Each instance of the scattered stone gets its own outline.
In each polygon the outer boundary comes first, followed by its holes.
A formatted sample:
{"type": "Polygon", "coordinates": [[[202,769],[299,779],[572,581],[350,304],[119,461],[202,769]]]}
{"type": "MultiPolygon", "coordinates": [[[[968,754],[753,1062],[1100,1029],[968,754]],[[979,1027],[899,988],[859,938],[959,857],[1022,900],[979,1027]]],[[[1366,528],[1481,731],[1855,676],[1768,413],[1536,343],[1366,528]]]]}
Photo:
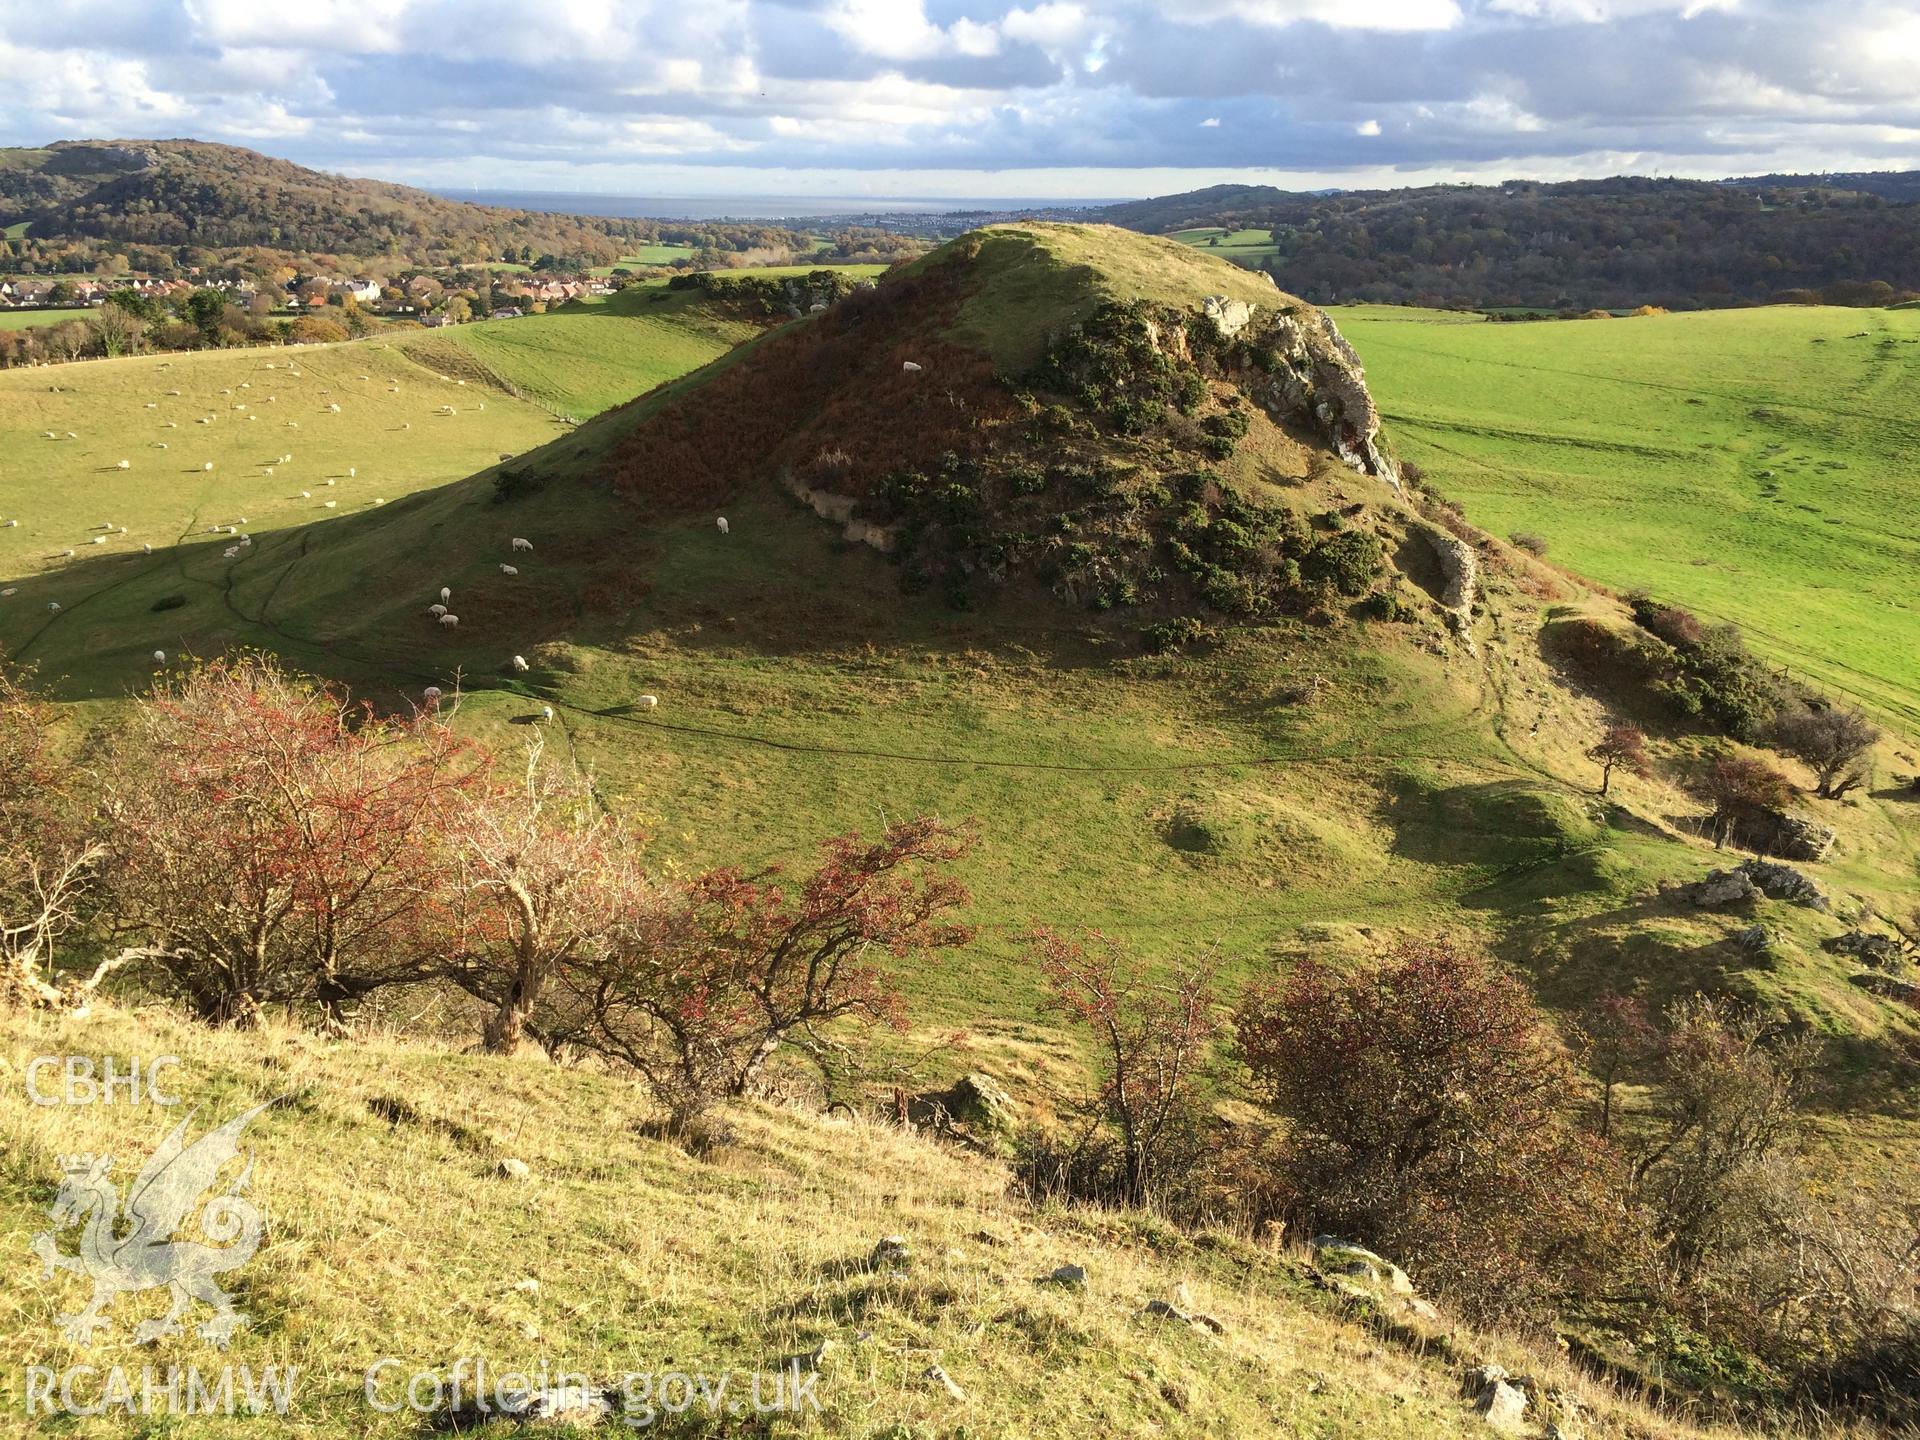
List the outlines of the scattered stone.
{"type": "Polygon", "coordinates": [[[1011,1136],[1017,1132],[1022,1121],[1019,1107],[1005,1088],[991,1076],[978,1072],[970,1072],[959,1079],[945,1094],[942,1102],[953,1121],[999,1136],[1011,1136]]]}
{"type": "Polygon", "coordinates": [[[1203,1328],[1217,1335],[1224,1335],[1225,1326],[1214,1317],[1201,1313],[1187,1311],[1166,1300],[1155,1299],[1147,1302],[1141,1311],[1142,1315],[1155,1317],[1198,1328],[1203,1328]]]}
{"type": "Polygon", "coordinates": [[[1087,1284],[1087,1273],[1083,1266],[1075,1264],[1063,1264],[1052,1271],[1042,1279],[1042,1283],[1054,1284],[1070,1288],[1085,1289],[1087,1284]]]}
{"type": "Polygon", "coordinates": [[[812,1350],[789,1355],[780,1360],[776,1368],[781,1372],[789,1374],[812,1373],[820,1369],[828,1353],[835,1346],[835,1341],[829,1336],[812,1350]]]}
{"type": "Polygon", "coordinates": [[[929,1366],[923,1373],[924,1379],[942,1388],[955,1400],[965,1401],[967,1397],[965,1392],[939,1364],[935,1363],[929,1366]]]}
{"type": "Polygon", "coordinates": [[[910,1248],[905,1238],[897,1235],[883,1237],[878,1241],[866,1261],[870,1269],[892,1268],[908,1266],[911,1260],[910,1248]]]}
{"type": "Polygon", "coordinates": [[[1483,1364],[1468,1371],[1465,1377],[1464,1391],[1474,1397],[1474,1408],[1491,1425],[1499,1429],[1514,1430],[1521,1426],[1529,1403],[1526,1391],[1521,1387],[1525,1382],[1513,1383],[1505,1368],[1495,1364],[1483,1364]]]}
{"type": "Polygon", "coordinates": [[[1891,936],[1854,929],[1825,942],[1825,948],[1834,953],[1852,956],[1872,968],[1895,973],[1906,963],[1901,943],[1891,936]]]}
{"type": "Polygon", "coordinates": [[[1417,1296],[1410,1296],[1405,1299],[1404,1308],[1408,1313],[1421,1320],[1432,1322],[1438,1321],[1441,1313],[1433,1304],[1417,1296]]]}
{"type": "Polygon", "coordinates": [[[1730,870],[1715,870],[1690,890],[1693,905],[1707,909],[1719,909],[1738,904],[1749,903],[1759,898],[1762,893],[1744,869],[1737,868],[1730,870]]]}
{"type": "Polygon", "coordinates": [[[1310,1243],[1316,1265],[1326,1274],[1371,1283],[1384,1282],[1393,1294],[1411,1295],[1415,1288],[1410,1278],[1401,1268],[1357,1243],[1326,1235],[1314,1236],[1310,1243]]]}
{"type": "Polygon", "coordinates": [[[1755,956],[1763,956],[1771,953],[1774,948],[1774,938],[1764,925],[1755,924],[1740,931],[1734,936],[1734,943],[1744,953],[1755,956]]]}
{"type": "Polygon", "coordinates": [[[1740,867],[1766,896],[1773,899],[1784,900],[1823,912],[1830,908],[1828,898],[1806,875],[1790,866],[1769,861],[1756,859],[1747,861],[1740,867]]]}
{"type": "Polygon", "coordinates": [[[524,1182],[532,1179],[532,1169],[525,1161],[510,1157],[501,1160],[496,1168],[496,1176],[500,1178],[524,1182]]]}
{"type": "Polygon", "coordinates": [[[597,1425],[612,1413],[613,1404],[608,1394],[583,1385],[568,1385],[502,1395],[496,1414],[525,1423],[548,1422],[585,1428],[597,1425]]]}

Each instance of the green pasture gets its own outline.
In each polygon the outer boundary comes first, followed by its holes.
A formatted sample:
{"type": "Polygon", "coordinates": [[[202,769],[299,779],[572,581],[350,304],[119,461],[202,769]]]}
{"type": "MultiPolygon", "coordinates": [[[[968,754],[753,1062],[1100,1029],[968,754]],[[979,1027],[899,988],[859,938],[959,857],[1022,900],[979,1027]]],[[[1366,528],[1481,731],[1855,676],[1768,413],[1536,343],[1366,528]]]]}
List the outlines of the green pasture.
{"type": "Polygon", "coordinates": [[[1548,539],[1553,560],[1621,590],[1642,586],[1714,618],[1739,621],[1756,647],[1794,670],[1910,724],[1920,719],[1920,519],[1912,478],[1920,466],[1920,312],[1781,307],[1572,322],[1458,323],[1465,318],[1387,306],[1332,310],[1367,365],[1370,383],[1400,453],[1424,466],[1438,490],[1463,502],[1472,521],[1496,533],[1532,531],[1548,539]]]}

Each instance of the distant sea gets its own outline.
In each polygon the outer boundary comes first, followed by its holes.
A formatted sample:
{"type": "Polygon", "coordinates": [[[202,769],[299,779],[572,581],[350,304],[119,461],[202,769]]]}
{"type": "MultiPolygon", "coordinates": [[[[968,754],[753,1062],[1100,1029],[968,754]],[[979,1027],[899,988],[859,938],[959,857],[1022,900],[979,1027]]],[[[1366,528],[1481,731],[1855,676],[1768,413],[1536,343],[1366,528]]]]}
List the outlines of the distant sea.
{"type": "Polygon", "coordinates": [[[751,195],[708,197],[668,196],[631,196],[581,192],[529,192],[462,188],[435,190],[446,198],[490,206],[608,217],[681,220],[770,220],[786,218],[1022,211],[1047,211],[1096,207],[1121,202],[1104,199],[917,198],[821,197],[751,195]]]}

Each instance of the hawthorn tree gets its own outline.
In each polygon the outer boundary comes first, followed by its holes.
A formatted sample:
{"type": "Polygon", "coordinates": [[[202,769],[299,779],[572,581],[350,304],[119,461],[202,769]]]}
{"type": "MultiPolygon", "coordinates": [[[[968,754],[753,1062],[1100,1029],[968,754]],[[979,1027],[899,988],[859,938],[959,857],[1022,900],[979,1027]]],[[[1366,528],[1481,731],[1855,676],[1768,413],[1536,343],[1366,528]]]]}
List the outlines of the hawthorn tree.
{"type": "Polygon", "coordinates": [[[1113,1197],[1130,1205],[1151,1203],[1173,1166],[1195,1158],[1201,1109],[1199,1088],[1204,1062],[1218,1027],[1213,969],[1203,961],[1179,965],[1165,984],[1146,980],[1120,944],[1094,930],[1074,941],[1042,927],[1028,937],[1029,955],[1043,980],[1045,1006],[1091,1032],[1096,1048],[1099,1084],[1094,1113],[1119,1134],[1117,1176],[1096,1173],[1082,1180],[1096,1190],[1118,1190],[1113,1197]]]}
{"type": "Polygon", "coordinates": [[[1735,829],[1768,811],[1785,807],[1792,798],[1792,787],[1786,776],[1766,762],[1753,757],[1725,756],[1715,761],[1701,787],[1713,808],[1711,818],[1715,827],[1716,844],[1723,844],[1735,829]]]}
{"type": "Polygon", "coordinates": [[[1521,985],[1476,957],[1438,940],[1405,942],[1384,960],[1347,974],[1319,961],[1301,964],[1281,982],[1250,988],[1235,1018],[1241,1053],[1271,1107],[1290,1122],[1279,1166],[1294,1207],[1315,1225],[1374,1244],[1485,1313],[1524,1308],[1597,1271],[1607,1250],[1602,1237],[1617,1209],[1609,1154],[1596,1138],[1578,1134],[1566,1118],[1575,1097],[1570,1062],[1521,985]]]}
{"type": "Polygon", "coordinates": [[[317,1003],[330,1025],[341,1026],[353,1004],[381,986],[427,978],[430,925],[448,863],[443,838],[457,799],[480,782],[486,756],[431,719],[385,720],[321,685],[289,676],[272,657],[245,655],[199,664],[165,682],[135,711],[131,739],[116,765],[106,808],[104,879],[119,934],[134,940],[146,968],[202,1020],[248,1025],[268,1003],[317,1003]]]}
{"type": "Polygon", "coordinates": [[[550,1049],[578,1036],[578,1018],[566,1009],[567,994],[553,984],[564,968],[604,962],[622,933],[647,933],[655,893],[640,864],[644,837],[601,806],[584,774],[546,758],[542,741],[529,745],[523,771],[514,782],[489,784],[465,796],[450,826],[455,871],[449,891],[446,977],[490,1007],[481,1042],[489,1053],[511,1053],[530,1037],[550,1049]]]}
{"type": "Polygon", "coordinates": [[[583,1043],[636,1068],[668,1109],[674,1125],[684,1125],[714,1098],[749,1095],[761,1087],[767,1062],[785,1044],[797,1044],[824,1059],[835,1045],[824,1028],[843,1020],[900,1025],[903,1017],[897,978],[901,966],[970,943],[975,931],[952,917],[969,894],[945,869],[971,851],[974,832],[923,816],[890,827],[874,842],[852,833],[826,840],[813,873],[789,890],[778,867],[751,875],[729,867],[699,875],[650,911],[632,911],[615,947],[585,955],[569,969],[570,984],[592,1019],[583,1043]]]}
{"type": "Polygon", "coordinates": [[[1774,724],[1772,739],[1777,748],[1807,763],[1816,772],[1818,797],[1836,800],[1867,782],[1867,759],[1882,734],[1859,710],[1801,708],[1780,717],[1774,724]]]}
{"type": "Polygon", "coordinates": [[[1596,997],[1582,1015],[1582,1028],[1588,1041],[1587,1064],[1603,1087],[1598,1132],[1603,1139],[1610,1138],[1615,1086],[1625,1073],[1648,1064],[1657,1053],[1659,1032],[1643,1001],[1608,991],[1596,997]]]}
{"type": "Polygon", "coordinates": [[[1616,767],[1623,767],[1636,776],[1644,777],[1650,773],[1645,734],[1640,728],[1633,726],[1615,726],[1608,729],[1597,743],[1586,752],[1588,757],[1602,766],[1602,783],[1599,794],[1604,797],[1609,793],[1611,776],[1616,767]]]}
{"type": "MultiPolygon", "coordinates": [[[[55,968],[57,947],[85,920],[102,847],[89,832],[80,796],[84,774],[58,742],[52,709],[29,688],[31,676],[0,665],[0,812],[0,1003],[58,1006],[70,999],[70,990],[59,983],[55,968]]],[[[111,967],[103,967],[79,988],[90,991],[111,967]]]]}

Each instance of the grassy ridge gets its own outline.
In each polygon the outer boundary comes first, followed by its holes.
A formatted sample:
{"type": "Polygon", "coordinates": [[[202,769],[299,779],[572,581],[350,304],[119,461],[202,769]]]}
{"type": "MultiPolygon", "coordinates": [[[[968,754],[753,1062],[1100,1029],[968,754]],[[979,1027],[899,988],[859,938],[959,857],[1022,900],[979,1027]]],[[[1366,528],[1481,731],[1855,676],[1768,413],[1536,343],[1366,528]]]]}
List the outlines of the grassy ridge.
{"type": "MultiPolygon", "coordinates": [[[[857,1437],[1004,1435],[1071,1440],[1090,1434],[1230,1437],[1264,1433],[1401,1440],[1485,1435],[1460,1389],[1449,1343],[1579,1395],[1593,1440],[1716,1434],[1650,1412],[1573,1370],[1553,1352],[1402,1315],[1396,1340],[1314,1284],[1303,1251],[1262,1246],[1227,1230],[1191,1237],[1145,1217],[1038,1210],[1007,1195],[1004,1166],[878,1125],[750,1106],[727,1116],[730,1143],[704,1159],[646,1136],[652,1115],[634,1087],[606,1074],[385,1041],[330,1047],[288,1031],[212,1036],[157,1015],[23,1026],[0,1035],[0,1065],[15,1077],[35,1054],[172,1054],[179,1107],[34,1107],[18,1082],[0,1088],[0,1225],[19,1238],[45,1230],[61,1153],[112,1154],[129,1177],[188,1108],[205,1106],[196,1127],[295,1091],[248,1128],[249,1198],[264,1218],[264,1239],[250,1261],[221,1277],[251,1321],[222,1352],[189,1332],[135,1347],[131,1327],[164,1307],[153,1290],[115,1301],[112,1331],[85,1347],[61,1339],[56,1318],[85,1300],[84,1282],[68,1273],[46,1281],[24,1244],[12,1248],[0,1297],[0,1409],[8,1432],[120,1437],[141,1424],[115,1410],[95,1419],[27,1420],[22,1389],[27,1366],[125,1365],[132,1373],[175,1366],[297,1367],[288,1416],[148,1420],[144,1432],[202,1439],[263,1434],[391,1440],[437,1433],[426,1415],[373,1411],[362,1378],[378,1362],[376,1397],[395,1405],[406,1376],[482,1356],[496,1372],[550,1369],[605,1383],[626,1372],[733,1374],[737,1395],[788,1357],[827,1345],[814,1386],[820,1413],[755,1422],[695,1412],[634,1433],[857,1437]],[[1142,1314],[1147,1301],[1170,1299],[1218,1318],[1220,1335],[1142,1314]],[[909,1262],[870,1269],[863,1263],[883,1234],[905,1239],[909,1262]],[[1084,1289],[1039,1281],[1064,1263],[1086,1268],[1084,1289]],[[532,1167],[524,1183],[498,1176],[509,1156],[532,1167]],[[954,1379],[958,1396],[924,1374],[936,1362],[954,1379]]],[[[83,1403],[102,1382],[80,1378],[83,1403]]]]}
{"type": "Polygon", "coordinates": [[[1796,307],[1543,324],[1427,323],[1428,313],[1366,307],[1334,313],[1368,365],[1370,384],[1404,454],[1426,466],[1440,490],[1464,502],[1473,521],[1499,534],[1521,529],[1546,536],[1557,560],[1615,587],[1645,586],[1715,617],[1737,620],[1769,656],[1910,725],[1920,719],[1920,507],[1912,504],[1911,479],[1920,458],[1920,313],[1796,307]]]}

